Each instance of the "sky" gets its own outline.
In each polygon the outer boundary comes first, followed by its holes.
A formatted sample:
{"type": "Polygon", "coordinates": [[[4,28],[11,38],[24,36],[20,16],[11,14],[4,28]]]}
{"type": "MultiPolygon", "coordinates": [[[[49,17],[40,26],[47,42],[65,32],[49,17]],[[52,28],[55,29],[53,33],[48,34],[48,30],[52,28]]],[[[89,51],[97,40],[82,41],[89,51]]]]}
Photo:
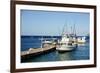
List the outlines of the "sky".
{"type": "Polygon", "coordinates": [[[52,11],[47,11],[31,10],[21,10],[21,35],[47,35],[54,36],[61,35],[61,34],[65,26],[67,30],[67,33],[70,33],[74,27],[75,25],[76,34],[80,36],[82,36],[88,34],[89,34],[90,17],[90,14],[89,13],[71,12],[64,12],[58,11],[60,12],[52,11]]]}

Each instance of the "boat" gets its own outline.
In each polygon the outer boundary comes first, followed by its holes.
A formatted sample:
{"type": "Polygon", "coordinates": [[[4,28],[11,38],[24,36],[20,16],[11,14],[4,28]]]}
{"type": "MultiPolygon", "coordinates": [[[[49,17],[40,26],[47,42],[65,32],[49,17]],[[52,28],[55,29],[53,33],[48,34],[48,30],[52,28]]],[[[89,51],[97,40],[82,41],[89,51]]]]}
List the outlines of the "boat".
{"type": "Polygon", "coordinates": [[[56,48],[57,51],[60,52],[65,52],[74,50],[75,46],[74,44],[73,46],[73,41],[72,37],[68,34],[63,34],[61,40],[60,42],[59,40],[59,43],[56,48]]]}
{"type": "MultiPolygon", "coordinates": [[[[56,50],[58,50],[59,52],[73,51],[77,47],[77,36],[76,36],[76,29],[75,29],[75,24],[74,24],[73,30],[72,30],[72,27],[71,27],[71,33],[68,33],[67,30],[66,30],[67,28],[65,29],[63,28],[63,33],[61,37],[61,40],[58,42],[59,43],[59,46],[57,46],[56,50]],[[73,31],[73,32],[72,32],[73,31]]],[[[66,27],[65,25],[64,27],[66,27]]]]}
{"type": "Polygon", "coordinates": [[[53,39],[51,40],[46,40],[42,41],[42,47],[47,47],[51,45],[55,45],[54,46],[56,45],[56,41],[53,39]]]}
{"type": "Polygon", "coordinates": [[[77,39],[77,43],[80,44],[84,44],[86,41],[86,37],[84,36],[82,37],[78,37],[77,39]]]}
{"type": "Polygon", "coordinates": [[[71,51],[73,50],[75,46],[73,45],[72,38],[71,37],[67,35],[63,35],[61,41],[59,42],[59,46],[55,49],[60,52],[71,51]]]}

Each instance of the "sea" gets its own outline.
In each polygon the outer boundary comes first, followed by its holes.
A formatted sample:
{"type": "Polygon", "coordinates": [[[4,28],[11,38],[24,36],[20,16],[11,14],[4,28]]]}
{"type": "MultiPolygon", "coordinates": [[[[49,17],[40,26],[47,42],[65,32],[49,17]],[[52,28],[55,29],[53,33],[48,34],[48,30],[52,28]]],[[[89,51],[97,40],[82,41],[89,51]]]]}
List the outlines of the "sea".
{"type": "MultiPolygon", "coordinates": [[[[36,56],[31,58],[25,59],[21,59],[22,64],[23,63],[30,62],[47,62],[56,61],[60,61],[75,60],[88,60],[90,57],[90,51],[89,53],[90,49],[89,38],[86,38],[87,42],[84,44],[79,44],[75,49],[75,50],[68,52],[60,53],[57,51],[56,50],[51,52],[36,56]]],[[[33,48],[37,49],[41,47],[42,40],[40,39],[51,40],[53,39],[51,38],[60,39],[61,39],[61,36],[21,36],[21,52],[30,49],[28,48],[33,48]]],[[[77,37],[81,37],[83,36],[79,36],[77,37]]]]}

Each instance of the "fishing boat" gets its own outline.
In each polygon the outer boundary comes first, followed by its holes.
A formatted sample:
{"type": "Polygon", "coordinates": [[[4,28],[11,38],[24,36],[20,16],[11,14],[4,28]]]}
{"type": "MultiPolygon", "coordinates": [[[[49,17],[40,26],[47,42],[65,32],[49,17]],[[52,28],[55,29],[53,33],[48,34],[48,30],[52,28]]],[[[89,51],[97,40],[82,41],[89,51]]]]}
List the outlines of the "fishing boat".
{"type": "MultiPolygon", "coordinates": [[[[63,28],[63,33],[61,37],[61,40],[59,42],[59,46],[57,46],[56,50],[58,50],[60,52],[72,51],[73,50],[77,47],[77,39],[75,27],[75,23],[74,26],[73,31],[71,26],[71,32],[69,34],[66,29],[69,29],[67,28],[63,28]]],[[[64,27],[66,27],[65,25],[64,27]]]]}
{"type": "Polygon", "coordinates": [[[56,50],[60,52],[70,51],[74,50],[74,46],[72,42],[72,38],[68,35],[63,35],[61,41],[59,42],[59,46],[57,46],[56,50]]]}

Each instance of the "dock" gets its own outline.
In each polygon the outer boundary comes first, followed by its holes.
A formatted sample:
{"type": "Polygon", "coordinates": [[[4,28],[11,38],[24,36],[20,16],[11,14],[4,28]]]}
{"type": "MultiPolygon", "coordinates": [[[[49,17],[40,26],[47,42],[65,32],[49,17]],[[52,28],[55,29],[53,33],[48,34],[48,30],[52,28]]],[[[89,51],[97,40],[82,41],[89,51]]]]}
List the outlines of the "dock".
{"type": "Polygon", "coordinates": [[[36,56],[50,52],[56,50],[56,46],[54,45],[50,45],[42,48],[38,48],[34,49],[35,48],[29,48],[29,50],[23,51],[21,53],[21,59],[25,59],[34,57],[35,56],[36,56]]]}

